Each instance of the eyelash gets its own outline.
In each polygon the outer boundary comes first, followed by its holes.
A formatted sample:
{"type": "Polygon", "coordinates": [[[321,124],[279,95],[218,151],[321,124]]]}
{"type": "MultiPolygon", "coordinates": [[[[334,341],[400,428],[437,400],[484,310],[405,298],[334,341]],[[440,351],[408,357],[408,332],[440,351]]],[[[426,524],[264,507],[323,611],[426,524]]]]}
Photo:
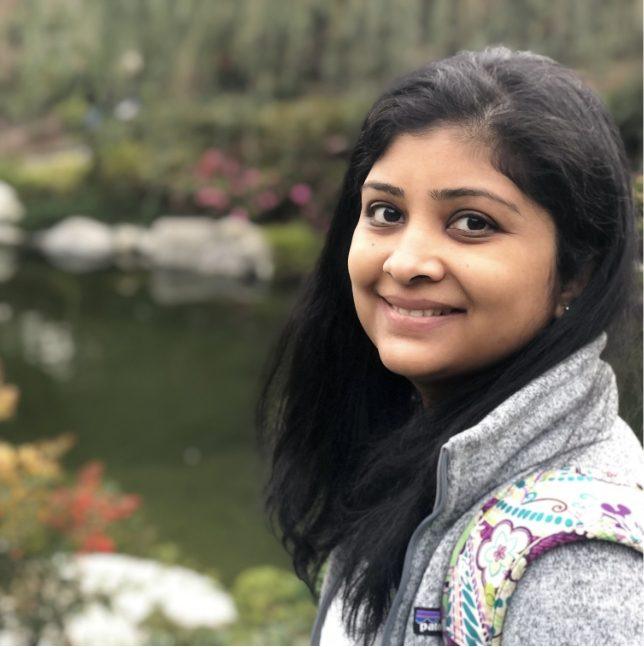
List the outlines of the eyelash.
{"type": "MultiPolygon", "coordinates": [[[[498,231],[500,228],[493,220],[477,212],[471,211],[462,211],[458,217],[452,220],[452,223],[467,217],[474,217],[482,221],[493,231],[498,231]]],[[[374,220],[376,210],[383,208],[388,208],[400,214],[400,212],[397,208],[385,203],[373,203],[367,207],[366,214],[367,219],[374,220]]],[[[385,228],[399,223],[390,223],[390,225],[382,224],[376,224],[373,222],[371,226],[385,228]]],[[[484,233],[489,233],[489,231],[484,231],[484,233]]],[[[478,237],[475,233],[473,237],[478,237]]]]}

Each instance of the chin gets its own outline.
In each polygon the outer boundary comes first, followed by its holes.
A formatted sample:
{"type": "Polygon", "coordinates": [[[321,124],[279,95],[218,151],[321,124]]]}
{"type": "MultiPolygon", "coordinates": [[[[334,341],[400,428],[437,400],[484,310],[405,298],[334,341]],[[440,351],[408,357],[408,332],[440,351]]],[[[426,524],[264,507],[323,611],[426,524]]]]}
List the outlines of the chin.
{"type": "Polygon", "coordinates": [[[416,380],[428,382],[448,377],[453,373],[449,365],[436,359],[429,362],[427,358],[419,357],[417,353],[406,353],[391,351],[379,351],[380,360],[386,368],[392,372],[405,377],[411,380],[416,380]]]}

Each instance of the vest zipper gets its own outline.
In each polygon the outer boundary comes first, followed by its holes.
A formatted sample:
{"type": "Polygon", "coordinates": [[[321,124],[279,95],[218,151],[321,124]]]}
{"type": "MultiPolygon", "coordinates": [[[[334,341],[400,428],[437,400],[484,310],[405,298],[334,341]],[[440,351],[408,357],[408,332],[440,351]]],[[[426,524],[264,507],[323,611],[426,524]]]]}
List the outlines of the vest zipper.
{"type": "Polygon", "coordinates": [[[447,491],[447,474],[449,463],[449,454],[446,447],[442,446],[439,455],[437,467],[437,487],[434,508],[431,514],[421,521],[412,534],[406,550],[404,564],[399,587],[394,598],[391,608],[386,619],[380,645],[386,645],[403,644],[399,641],[394,643],[391,636],[393,629],[411,574],[412,559],[420,536],[428,526],[444,508],[447,491]]]}

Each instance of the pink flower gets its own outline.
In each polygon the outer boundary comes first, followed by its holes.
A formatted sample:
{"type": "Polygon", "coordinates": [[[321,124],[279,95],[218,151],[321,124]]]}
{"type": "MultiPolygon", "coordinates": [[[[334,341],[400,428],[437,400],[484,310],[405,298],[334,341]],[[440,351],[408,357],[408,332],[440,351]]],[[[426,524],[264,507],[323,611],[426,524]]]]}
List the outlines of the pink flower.
{"type": "Polygon", "coordinates": [[[254,168],[249,168],[243,172],[242,180],[246,187],[251,188],[257,187],[262,177],[261,170],[254,168]]]}
{"type": "Polygon", "coordinates": [[[224,154],[218,149],[212,148],[205,151],[198,162],[196,171],[197,175],[203,178],[209,178],[220,169],[225,159],[224,154]]]}
{"type": "Polygon", "coordinates": [[[267,190],[258,194],[255,199],[255,203],[258,208],[262,211],[267,211],[273,209],[279,203],[279,199],[277,195],[274,191],[267,190]]]}
{"type": "Polygon", "coordinates": [[[229,177],[235,176],[239,174],[241,167],[240,163],[236,160],[231,158],[225,158],[222,165],[222,169],[223,173],[229,177]]]}
{"type": "Polygon", "coordinates": [[[289,193],[289,197],[293,203],[299,206],[303,206],[307,204],[311,199],[312,195],[312,191],[309,185],[303,183],[299,183],[292,187],[289,193]]]}
{"type": "Polygon", "coordinates": [[[204,187],[199,189],[196,195],[196,200],[198,204],[205,207],[209,207],[221,210],[225,209],[229,204],[230,201],[228,195],[220,189],[213,187],[204,187]]]}

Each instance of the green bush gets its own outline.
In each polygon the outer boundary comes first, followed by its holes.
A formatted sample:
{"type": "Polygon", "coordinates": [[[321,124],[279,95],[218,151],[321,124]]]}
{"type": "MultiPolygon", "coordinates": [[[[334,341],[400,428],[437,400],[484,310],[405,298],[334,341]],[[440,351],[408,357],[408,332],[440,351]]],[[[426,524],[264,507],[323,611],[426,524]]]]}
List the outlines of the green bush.
{"type": "MultiPolygon", "coordinates": [[[[43,226],[65,216],[80,212],[110,222],[125,220],[145,224],[162,213],[211,213],[194,199],[199,183],[194,170],[204,150],[216,148],[235,159],[245,168],[258,167],[264,176],[276,178],[274,184],[284,188],[303,183],[311,187],[313,197],[305,215],[309,221],[321,224],[328,221],[346,164],[344,156],[368,104],[368,97],[344,97],[310,96],[289,101],[259,102],[256,98],[237,95],[222,95],[215,100],[200,104],[175,102],[143,107],[140,116],[131,122],[121,123],[107,115],[95,130],[69,127],[85,142],[77,148],[39,158],[29,155],[21,159],[0,160],[0,177],[16,187],[27,209],[27,228],[43,226]]],[[[66,123],[78,123],[82,110],[81,100],[70,100],[59,106],[59,117],[66,123]]],[[[280,218],[295,216],[296,211],[276,214],[280,218]]],[[[288,200],[282,207],[288,211],[288,200]]]]}
{"type": "Polygon", "coordinates": [[[91,166],[91,154],[83,146],[41,156],[34,156],[22,159],[4,160],[0,162],[0,178],[8,182],[14,186],[21,196],[39,193],[45,193],[56,196],[72,193],[78,189],[84,181],[91,166]]]}
{"type": "Polygon", "coordinates": [[[229,631],[228,636],[234,644],[269,644],[295,645],[308,644],[311,630],[315,616],[315,607],[307,587],[294,575],[290,572],[270,566],[262,566],[245,570],[238,577],[232,586],[232,592],[239,614],[239,620],[229,631]]]}
{"type": "Polygon", "coordinates": [[[153,155],[144,144],[132,139],[123,139],[108,144],[99,150],[98,160],[100,179],[103,184],[121,186],[126,185],[137,186],[142,184],[149,179],[150,160],[153,155]]]}
{"type": "Polygon", "coordinates": [[[314,198],[315,220],[326,221],[333,206],[346,164],[344,156],[355,135],[371,97],[365,95],[353,96],[309,96],[288,101],[263,102],[252,96],[230,94],[217,96],[216,100],[198,104],[171,103],[146,109],[139,135],[152,154],[155,180],[165,187],[174,201],[174,207],[185,210],[196,209],[193,194],[195,187],[194,168],[202,153],[208,149],[220,149],[247,167],[257,167],[264,173],[278,178],[280,184],[289,185],[305,183],[312,187],[314,198]]]}
{"type": "Polygon", "coordinates": [[[56,105],[54,109],[54,114],[59,117],[65,128],[73,131],[77,131],[83,128],[89,107],[89,105],[85,99],[77,94],[71,94],[56,105]]]}
{"type": "Polygon", "coordinates": [[[275,265],[275,280],[279,283],[297,280],[312,269],[322,247],[322,235],[314,230],[305,222],[299,220],[286,223],[277,223],[263,226],[263,230],[273,250],[275,265]]]}

